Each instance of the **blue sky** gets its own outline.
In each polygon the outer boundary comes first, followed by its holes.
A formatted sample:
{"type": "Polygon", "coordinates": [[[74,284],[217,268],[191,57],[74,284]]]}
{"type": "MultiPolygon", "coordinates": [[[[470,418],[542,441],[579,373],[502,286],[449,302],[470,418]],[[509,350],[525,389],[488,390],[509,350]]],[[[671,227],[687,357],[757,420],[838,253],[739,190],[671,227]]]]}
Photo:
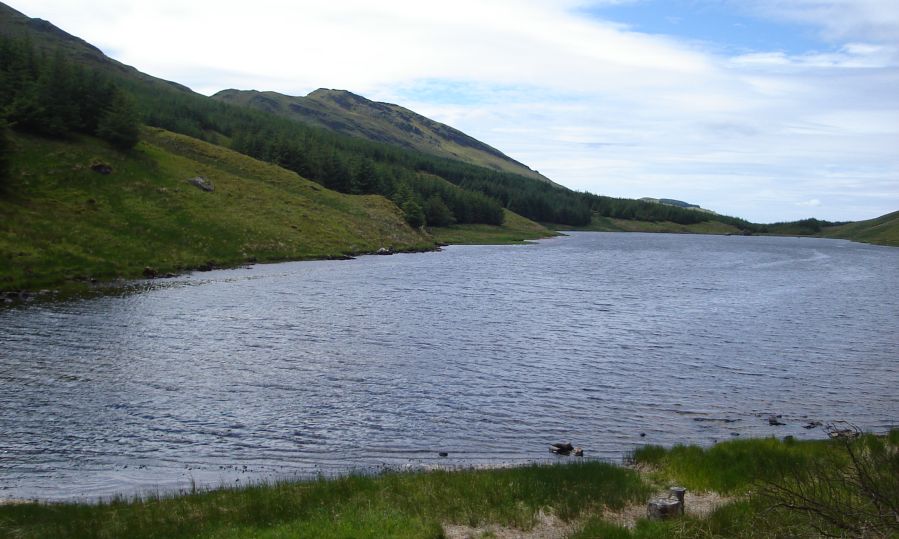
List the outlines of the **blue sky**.
{"type": "Polygon", "coordinates": [[[211,1],[49,0],[12,1],[12,6],[29,15],[44,18],[100,47],[117,59],[156,76],[178,81],[208,95],[225,88],[271,90],[302,96],[320,87],[347,89],[377,100],[394,102],[465,131],[570,188],[615,196],[676,198],[756,221],[771,222],[814,216],[832,220],[868,219],[899,208],[899,0],[456,0],[451,4],[408,0],[254,1],[253,5],[211,1]]]}
{"type": "Polygon", "coordinates": [[[667,35],[690,41],[698,41],[723,53],[732,54],[773,50],[796,54],[818,49],[831,50],[832,45],[823,41],[813,26],[782,19],[778,20],[763,17],[732,2],[692,0],[648,0],[640,2],[629,2],[618,4],[589,5],[579,8],[581,12],[598,20],[618,22],[637,32],[667,35]]]}

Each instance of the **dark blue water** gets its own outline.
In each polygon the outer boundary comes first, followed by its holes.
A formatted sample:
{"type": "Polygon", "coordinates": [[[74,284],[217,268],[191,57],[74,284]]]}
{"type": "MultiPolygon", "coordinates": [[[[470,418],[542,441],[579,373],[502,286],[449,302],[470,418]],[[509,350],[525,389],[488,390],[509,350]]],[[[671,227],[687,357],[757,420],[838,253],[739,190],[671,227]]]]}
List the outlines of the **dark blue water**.
{"type": "Polygon", "coordinates": [[[0,498],[65,499],[176,490],[193,482],[206,486],[394,467],[422,467],[517,463],[549,459],[547,444],[565,440],[584,447],[588,456],[615,459],[640,444],[709,443],[738,436],[823,437],[821,429],[803,429],[809,421],[848,420],[866,429],[885,430],[899,421],[899,249],[817,239],[578,233],[528,246],[451,247],[438,253],[266,265],[145,283],[143,289],[105,297],[0,310],[0,498]],[[768,425],[770,414],[781,414],[785,426],[768,425]]]}

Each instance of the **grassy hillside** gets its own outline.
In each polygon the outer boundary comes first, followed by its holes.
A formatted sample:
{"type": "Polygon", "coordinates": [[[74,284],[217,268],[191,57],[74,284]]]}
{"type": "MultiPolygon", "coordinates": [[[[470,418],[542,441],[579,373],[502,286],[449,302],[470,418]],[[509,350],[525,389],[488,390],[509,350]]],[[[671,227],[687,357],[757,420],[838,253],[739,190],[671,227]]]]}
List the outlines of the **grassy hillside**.
{"type": "Polygon", "coordinates": [[[124,155],[95,139],[81,136],[64,142],[16,134],[13,138],[10,185],[0,200],[0,289],[32,288],[74,280],[140,276],[147,265],[161,272],[195,268],[211,261],[216,265],[232,265],[250,261],[319,258],[375,251],[381,247],[416,250],[434,245],[429,237],[410,228],[394,204],[380,196],[354,196],[335,193],[278,166],[262,163],[227,149],[157,129],[144,129],[139,146],[124,155]],[[214,192],[206,192],[186,182],[200,175],[213,183],[214,192]],[[104,175],[91,168],[106,164],[112,171],[104,175]]]}
{"type": "Polygon", "coordinates": [[[821,235],[825,237],[847,239],[854,241],[893,246],[899,246],[899,210],[874,219],[846,224],[840,226],[825,228],[821,235]]]}
{"type": "Polygon", "coordinates": [[[295,97],[273,92],[241,91],[232,89],[219,92],[212,98],[225,102],[254,108],[308,124],[325,128],[344,134],[402,147],[441,157],[453,159],[500,171],[509,172],[549,182],[550,180],[492,147],[458,130],[397,105],[372,101],[344,90],[319,89],[304,97],[295,97]]]}

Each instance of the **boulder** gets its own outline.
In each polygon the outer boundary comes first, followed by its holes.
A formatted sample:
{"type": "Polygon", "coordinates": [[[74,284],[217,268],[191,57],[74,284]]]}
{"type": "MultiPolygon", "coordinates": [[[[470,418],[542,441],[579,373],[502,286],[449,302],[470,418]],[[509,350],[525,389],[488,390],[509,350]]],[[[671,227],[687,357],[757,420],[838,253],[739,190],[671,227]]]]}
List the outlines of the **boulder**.
{"type": "Polygon", "coordinates": [[[100,162],[93,162],[90,167],[93,171],[103,175],[107,175],[111,174],[113,170],[111,166],[108,164],[100,162]]]}
{"type": "Polygon", "coordinates": [[[208,179],[204,177],[199,176],[187,180],[187,182],[204,191],[209,192],[213,192],[214,188],[213,184],[208,179]]]}

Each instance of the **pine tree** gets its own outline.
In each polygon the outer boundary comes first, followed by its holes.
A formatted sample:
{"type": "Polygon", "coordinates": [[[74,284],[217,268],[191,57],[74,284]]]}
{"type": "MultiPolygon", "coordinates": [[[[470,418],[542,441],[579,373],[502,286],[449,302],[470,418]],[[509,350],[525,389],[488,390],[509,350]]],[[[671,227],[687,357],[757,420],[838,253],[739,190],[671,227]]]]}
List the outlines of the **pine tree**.
{"type": "Polygon", "coordinates": [[[404,202],[401,208],[404,214],[404,218],[411,227],[415,228],[419,228],[425,225],[426,221],[426,216],[421,206],[416,199],[413,197],[404,202]]]}
{"type": "Polygon", "coordinates": [[[135,146],[139,139],[139,126],[135,109],[130,99],[121,90],[116,90],[112,96],[111,101],[99,119],[96,132],[97,136],[105,140],[118,149],[127,150],[135,146]]]}
{"type": "Polygon", "coordinates": [[[444,202],[441,197],[435,194],[430,197],[426,202],[424,210],[428,226],[440,227],[452,225],[455,221],[453,213],[444,202]]]}

